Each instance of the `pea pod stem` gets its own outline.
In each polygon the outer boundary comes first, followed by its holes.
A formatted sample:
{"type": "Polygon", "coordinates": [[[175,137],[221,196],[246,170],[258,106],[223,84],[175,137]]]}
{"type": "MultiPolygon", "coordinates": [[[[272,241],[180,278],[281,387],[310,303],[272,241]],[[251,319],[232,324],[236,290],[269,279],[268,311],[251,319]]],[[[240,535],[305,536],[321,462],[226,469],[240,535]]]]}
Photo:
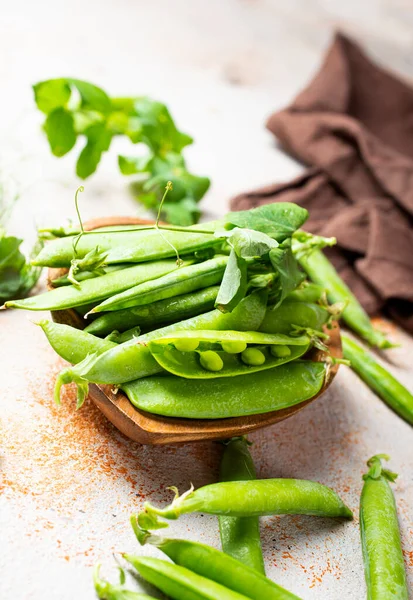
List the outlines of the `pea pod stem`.
{"type": "Polygon", "coordinates": [[[175,600],[246,600],[247,597],[231,590],[211,580],[201,576],[183,567],[159,559],[123,554],[124,558],[136,569],[145,580],[159,588],[165,594],[175,600]]]}
{"type": "Polygon", "coordinates": [[[120,572],[120,584],[112,584],[102,579],[99,573],[100,569],[100,565],[96,565],[93,575],[93,581],[96,594],[100,600],[157,600],[153,597],[146,594],[129,590],[125,588],[124,583],[125,575],[123,569],[119,568],[120,572]]]}
{"type": "MultiPolygon", "coordinates": [[[[222,547],[224,552],[260,573],[265,574],[264,562],[261,545],[259,521],[258,517],[230,517],[221,515],[219,519],[219,527],[222,547]]],[[[248,448],[248,440],[244,437],[230,439],[225,444],[220,466],[220,481],[255,480],[256,476],[255,466],[248,448]]]]}
{"type": "Polygon", "coordinates": [[[392,344],[386,338],[382,332],[374,328],[367,314],[364,310],[355,296],[344,282],[328,259],[321,250],[316,250],[310,254],[299,259],[301,265],[314,282],[325,287],[330,301],[334,303],[339,302],[345,302],[346,306],[343,311],[342,318],[346,324],[369,344],[382,349],[392,347],[392,344]]]}
{"type": "Polygon", "coordinates": [[[135,534],[142,545],[148,543],[155,546],[170,558],[176,564],[226,587],[253,600],[298,600],[297,596],[274,583],[262,573],[232,557],[207,545],[181,539],[169,539],[154,535],[147,531],[142,530],[138,525],[136,517],[132,515],[131,522],[135,534]]]}
{"type": "Polygon", "coordinates": [[[243,517],[285,514],[297,514],[352,519],[352,513],[335,492],[326,486],[312,481],[292,479],[268,479],[264,480],[255,480],[224,482],[208,485],[193,491],[192,487],[180,497],[175,489],[175,498],[170,505],[162,509],[152,506],[149,502],[145,503],[145,511],[139,515],[138,520],[140,526],[144,529],[153,529],[166,525],[158,517],[175,520],[182,514],[198,512],[235,517],[243,517]]]}
{"type": "Polygon", "coordinates": [[[388,371],[376,361],[371,353],[363,348],[345,333],[341,333],[344,357],[350,361],[352,369],[363,379],[372,390],[392,408],[395,412],[413,426],[413,395],[388,371]]]}
{"type": "Polygon", "coordinates": [[[368,600],[388,600],[392,598],[399,600],[408,600],[408,590],[394,495],[389,484],[395,480],[398,475],[382,468],[381,460],[390,458],[386,455],[376,455],[367,462],[369,470],[363,477],[364,483],[360,501],[360,526],[365,572],[368,594],[368,600]]]}

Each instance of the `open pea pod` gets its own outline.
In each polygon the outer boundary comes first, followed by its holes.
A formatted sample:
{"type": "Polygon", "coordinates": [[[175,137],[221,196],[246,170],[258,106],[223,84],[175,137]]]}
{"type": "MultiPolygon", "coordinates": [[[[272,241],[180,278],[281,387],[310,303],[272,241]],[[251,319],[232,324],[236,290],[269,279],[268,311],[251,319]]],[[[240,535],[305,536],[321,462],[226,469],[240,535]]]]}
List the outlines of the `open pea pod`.
{"type": "Polygon", "coordinates": [[[149,349],[152,355],[161,367],[172,374],[189,379],[197,379],[216,378],[243,375],[272,368],[299,358],[307,351],[310,345],[310,338],[306,335],[294,337],[281,334],[268,334],[256,332],[221,331],[209,330],[193,330],[162,337],[149,342],[149,349]]]}

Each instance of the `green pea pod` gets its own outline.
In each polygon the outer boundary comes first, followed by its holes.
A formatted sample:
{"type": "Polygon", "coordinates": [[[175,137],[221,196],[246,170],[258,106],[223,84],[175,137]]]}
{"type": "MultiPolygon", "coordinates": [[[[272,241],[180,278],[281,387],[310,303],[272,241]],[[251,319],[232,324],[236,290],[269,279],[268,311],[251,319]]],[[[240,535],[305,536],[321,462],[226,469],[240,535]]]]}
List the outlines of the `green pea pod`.
{"type": "Polygon", "coordinates": [[[413,426],[413,395],[388,371],[377,362],[371,353],[363,348],[347,335],[342,332],[342,341],[344,358],[351,362],[351,367],[369,386],[382,399],[398,414],[413,426]]]}
{"type": "MultiPolygon", "coordinates": [[[[222,548],[225,553],[238,560],[262,574],[265,574],[265,570],[260,537],[259,517],[237,517],[219,516],[219,526],[222,548]]],[[[254,464],[248,448],[248,442],[245,437],[233,438],[225,443],[224,451],[221,459],[220,470],[220,481],[230,481],[253,480],[257,478],[254,464]]]]}
{"type": "Polygon", "coordinates": [[[152,355],[163,369],[177,376],[192,379],[200,379],[226,377],[252,373],[272,368],[291,361],[305,354],[311,344],[309,336],[291,337],[280,334],[271,335],[256,332],[218,331],[196,331],[182,332],[149,341],[149,349],[152,355]],[[250,361],[246,362],[244,357],[247,344],[260,344],[259,351],[264,359],[255,364],[250,361]],[[270,348],[273,344],[279,346],[285,351],[282,356],[273,355],[270,348]],[[208,354],[213,360],[219,357],[218,368],[214,368],[214,364],[209,365],[208,354]],[[245,350],[239,353],[227,352],[233,347],[237,352],[237,344],[241,344],[245,350]]]}
{"type": "Polygon", "coordinates": [[[316,303],[320,301],[326,292],[326,288],[320,285],[314,283],[304,282],[300,287],[293,291],[289,293],[286,299],[287,302],[303,302],[316,303]]]}
{"type": "Polygon", "coordinates": [[[330,301],[335,303],[338,302],[347,303],[342,313],[342,317],[345,323],[372,346],[376,346],[382,349],[392,347],[392,345],[386,338],[384,333],[374,328],[367,314],[364,310],[355,296],[344,282],[328,259],[321,250],[314,250],[310,255],[300,258],[300,263],[311,279],[315,282],[325,287],[330,301]]]}
{"type": "Polygon", "coordinates": [[[157,600],[153,597],[146,594],[126,589],[124,585],[125,575],[124,570],[119,567],[120,575],[120,584],[113,584],[100,578],[99,571],[99,566],[98,564],[94,571],[93,581],[97,597],[102,600],[157,600]]]}
{"type": "Polygon", "coordinates": [[[315,303],[291,301],[287,298],[276,310],[268,309],[260,327],[260,331],[268,333],[282,333],[287,335],[291,333],[293,329],[293,325],[304,328],[309,328],[317,331],[322,330],[324,324],[328,322],[330,315],[327,309],[315,303]]]}
{"type": "Polygon", "coordinates": [[[121,386],[131,401],[138,409],[164,416],[203,419],[225,418],[270,412],[293,406],[314,396],[321,390],[326,374],[326,367],[324,363],[308,361],[294,361],[275,368],[250,374],[216,379],[213,386],[208,379],[197,380],[180,378],[172,375],[149,377],[121,386]]]}
{"type": "Polygon", "coordinates": [[[55,323],[51,321],[43,320],[35,324],[40,326],[45,334],[50,344],[57,354],[65,360],[73,364],[76,364],[82,361],[91,353],[101,354],[106,351],[117,346],[117,344],[111,341],[98,338],[90,334],[67,325],[55,323]]]}
{"type": "Polygon", "coordinates": [[[132,517],[131,522],[135,532],[141,544],[149,543],[155,546],[165,554],[176,564],[226,587],[253,600],[299,600],[296,596],[274,583],[263,574],[216,549],[206,545],[181,539],[166,539],[151,534],[139,528],[136,517],[132,517]]]}
{"type": "Polygon", "coordinates": [[[138,515],[138,523],[141,528],[147,530],[165,527],[167,523],[159,521],[159,517],[170,520],[177,520],[182,514],[197,513],[203,513],[239,517],[294,514],[352,519],[352,512],[332,489],[313,481],[293,479],[264,479],[258,480],[223,482],[207,485],[196,490],[192,488],[180,496],[175,488],[175,498],[170,505],[162,509],[145,502],[145,510],[138,515]]]}
{"type": "Polygon", "coordinates": [[[110,297],[91,311],[92,313],[108,311],[123,310],[135,306],[139,306],[151,303],[155,301],[173,297],[188,293],[201,288],[205,288],[220,282],[222,278],[228,258],[227,256],[218,256],[205,262],[187,266],[183,266],[173,272],[158,278],[154,281],[148,281],[129,288],[123,292],[110,297]]]}
{"type": "Polygon", "coordinates": [[[148,328],[179,319],[180,320],[192,317],[213,309],[219,286],[213,286],[201,290],[175,297],[157,301],[147,305],[134,307],[119,311],[110,312],[99,316],[86,327],[85,331],[100,336],[106,336],[114,330],[123,332],[137,326],[148,328]]]}
{"type": "Polygon", "coordinates": [[[75,367],[68,368],[61,372],[56,381],[55,398],[58,402],[61,385],[76,381],[80,394],[79,401],[80,405],[87,389],[87,382],[112,384],[117,385],[164,371],[151,354],[148,347],[148,342],[161,336],[192,329],[234,329],[241,330],[246,329],[257,330],[264,316],[268,294],[265,290],[248,295],[232,313],[223,314],[217,309],[148,333],[123,344],[118,345],[110,350],[98,356],[89,356],[75,367]]]}
{"type": "MultiPolygon", "coordinates": [[[[94,271],[88,271],[84,270],[86,271],[81,271],[76,274],[76,279],[78,282],[83,281],[89,279],[93,279],[99,276],[103,275],[94,271]]],[[[67,274],[50,281],[54,288],[58,287],[70,285],[72,284],[67,274]]],[[[103,267],[105,274],[131,267],[131,265],[127,263],[123,263],[121,264],[108,265],[103,267]]]]}
{"type": "Polygon", "coordinates": [[[162,261],[141,264],[106,274],[96,278],[83,281],[77,286],[64,286],[42,294],[24,299],[7,302],[5,306],[9,308],[20,308],[28,310],[61,310],[83,305],[90,302],[96,302],[109,296],[127,289],[139,283],[160,277],[178,269],[176,261],[171,259],[162,261]]]}
{"type": "Polygon", "coordinates": [[[371,458],[367,464],[370,468],[367,474],[362,477],[365,481],[360,500],[360,527],[366,580],[369,600],[408,600],[409,595],[408,590],[395,501],[389,482],[395,480],[397,475],[382,468],[381,459],[390,459],[385,455],[378,455],[371,458]]]}
{"type": "Polygon", "coordinates": [[[133,566],[144,579],[161,590],[165,594],[174,600],[246,600],[247,597],[231,590],[205,577],[200,576],[186,568],[158,559],[147,557],[124,554],[124,558],[133,566]]]}
{"type": "MultiPolygon", "coordinates": [[[[174,257],[177,251],[181,254],[189,254],[210,247],[216,247],[223,243],[212,234],[197,233],[197,229],[214,231],[214,223],[205,223],[187,228],[186,232],[178,231],[169,231],[144,228],[141,229],[97,232],[88,232],[79,239],[76,248],[78,258],[82,258],[89,252],[98,246],[101,251],[107,253],[106,264],[129,262],[145,262],[174,257]]],[[[69,267],[73,256],[73,247],[76,236],[67,236],[49,242],[41,251],[33,263],[38,266],[61,267],[69,267]]]]}

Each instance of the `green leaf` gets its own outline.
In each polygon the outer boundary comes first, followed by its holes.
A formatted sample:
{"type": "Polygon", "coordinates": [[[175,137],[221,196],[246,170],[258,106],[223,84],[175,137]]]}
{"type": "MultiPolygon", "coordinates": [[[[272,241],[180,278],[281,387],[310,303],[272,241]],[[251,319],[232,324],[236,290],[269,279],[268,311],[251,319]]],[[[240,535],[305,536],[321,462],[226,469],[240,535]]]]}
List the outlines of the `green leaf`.
{"type": "Polygon", "coordinates": [[[279,276],[279,291],[276,304],[273,308],[278,307],[288,294],[296,288],[304,280],[306,276],[300,269],[299,265],[292,252],[291,247],[291,238],[287,238],[278,248],[274,248],[270,251],[269,255],[272,266],[279,276]]]}
{"type": "Polygon", "coordinates": [[[303,225],[309,215],[307,210],[292,203],[282,203],[281,202],[261,206],[247,211],[233,212],[225,216],[226,228],[230,229],[231,225],[243,228],[248,228],[265,233],[280,242],[291,236],[294,231],[303,225]]]}
{"type": "Polygon", "coordinates": [[[101,159],[102,153],[109,149],[112,137],[112,133],[107,130],[104,123],[100,123],[90,127],[85,133],[87,137],[87,142],[78,159],[76,167],[76,173],[80,178],[85,179],[89,176],[94,173],[101,159]]]}
{"type": "Polygon", "coordinates": [[[88,82],[77,79],[67,78],[67,83],[75,87],[78,91],[80,95],[82,108],[94,110],[103,113],[109,113],[112,109],[112,104],[108,95],[100,88],[88,82]]]}
{"type": "Polygon", "coordinates": [[[52,111],[47,117],[44,126],[50,146],[52,152],[55,156],[59,157],[63,156],[72,149],[76,142],[76,135],[74,127],[74,123],[72,114],[64,108],[60,107],[52,111]]]}
{"type": "Polygon", "coordinates": [[[61,78],[59,79],[53,79],[38,83],[33,86],[35,101],[39,109],[46,114],[48,114],[57,108],[66,107],[71,95],[70,87],[65,79],[61,78]]]}
{"type": "Polygon", "coordinates": [[[247,264],[245,260],[237,255],[232,248],[228,261],[215,304],[215,306],[222,312],[231,312],[245,296],[247,289],[247,264]]]}
{"type": "MultiPolygon", "coordinates": [[[[31,289],[37,281],[41,271],[41,269],[33,267],[29,264],[26,264],[26,260],[24,256],[19,250],[22,240],[12,236],[0,238],[0,302],[3,303],[18,297],[24,297],[31,289]]],[[[35,253],[39,248],[37,245],[34,250],[35,253]]]]}
{"type": "Polygon", "coordinates": [[[152,154],[147,154],[149,155],[138,157],[129,157],[121,155],[118,156],[118,163],[120,171],[124,175],[131,175],[141,173],[149,172],[151,166],[152,158],[153,158],[152,154]]]}
{"type": "MultiPolygon", "coordinates": [[[[279,246],[278,242],[262,232],[249,229],[236,228],[225,233],[228,240],[228,242],[234,249],[237,255],[243,258],[259,258],[269,254],[270,250],[279,246]]],[[[219,238],[223,232],[218,232],[216,234],[219,238]]]]}
{"type": "Polygon", "coordinates": [[[201,212],[195,201],[191,198],[185,198],[177,202],[164,202],[161,215],[166,222],[173,225],[179,225],[184,227],[192,225],[198,222],[201,212]]]}

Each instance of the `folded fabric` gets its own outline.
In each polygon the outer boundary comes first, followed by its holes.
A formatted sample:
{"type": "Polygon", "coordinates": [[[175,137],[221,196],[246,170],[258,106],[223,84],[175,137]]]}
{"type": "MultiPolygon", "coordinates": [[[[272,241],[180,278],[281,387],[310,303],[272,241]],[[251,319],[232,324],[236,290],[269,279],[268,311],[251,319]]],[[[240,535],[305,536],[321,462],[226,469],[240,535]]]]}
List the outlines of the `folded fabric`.
{"type": "Polygon", "coordinates": [[[413,88],[372,62],[353,41],[337,33],[320,71],[311,83],[288,108],[273,114],[266,125],[287,152],[310,167],[299,177],[288,183],[270,185],[235,197],[230,203],[233,210],[245,209],[277,201],[291,201],[306,207],[311,213],[306,227],[309,231],[337,238],[337,247],[328,251],[329,257],[370,315],[384,309],[407,330],[413,333],[413,88]]]}

